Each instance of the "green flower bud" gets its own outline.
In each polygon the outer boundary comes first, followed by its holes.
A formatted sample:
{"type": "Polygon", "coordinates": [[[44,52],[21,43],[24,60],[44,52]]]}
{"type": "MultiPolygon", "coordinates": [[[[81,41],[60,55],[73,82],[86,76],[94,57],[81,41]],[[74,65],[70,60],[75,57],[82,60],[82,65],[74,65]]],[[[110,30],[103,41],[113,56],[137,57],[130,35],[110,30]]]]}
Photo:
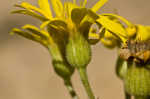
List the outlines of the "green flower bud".
{"type": "Polygon", "coordinates": [[[127,71],[127,73],[124,80],[125,88],[126,92],[130,94],[130,95],[139,96],[146,96],[150,95],[150,69],[146,68],[148,66],[144,65],[145,66],[141,65],[140,67],[138,63],[138,65],[134,63],[130,65],[127,71]]]}
{"type": "Polygon", "coordinates": [[[70,65],[63,61],[59,61],[53,60],[52,63],[54,67],[55,72],[60,76],[61,76],[61,77],[66,79],[71,77],[74,71],[74,68],[70,66],[70,65]]]}
{"type": "Polygon", "coordinates": [[[74,72],[74,68],[71,66],[70,65],[67,61],[65,57],[66,56],[63,56],[62,52],[60,50],[57,45],[53,44],[52,43],[50,47],[49,45],[49,50],[52,57],[52,63],[55,71],[58,75],[64,79],[70,78],[74,72]]]}
{"type": "Polygon", "coordinates": [[[124,79],[125,75],[126,75],[128,66],[127,65],[127,61],[124,60],[119,57],[118,57],[116,65],[116,72],[117,76],[121,79],[124,79]]]}
{"type": "Polygon", "coordinates": [[[70,37],[66,48],[66,57],[68,61],[73,67],[78,67],[76,68],[87,66],[88,62],[89,63],[91,59],[91,50],[90,46],[88,42],[83,36],[82,34],[76,33],[76,34],[70,37]]]}

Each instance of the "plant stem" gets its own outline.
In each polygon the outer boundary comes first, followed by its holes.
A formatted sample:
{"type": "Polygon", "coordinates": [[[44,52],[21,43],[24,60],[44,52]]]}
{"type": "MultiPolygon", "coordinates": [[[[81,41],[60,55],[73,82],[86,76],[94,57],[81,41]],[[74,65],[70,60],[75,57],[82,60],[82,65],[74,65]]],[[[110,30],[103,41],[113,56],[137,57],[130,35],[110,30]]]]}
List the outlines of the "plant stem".
{"type": "Polygon", "coordinates": [[[149,99],[149,97],[147,96],[134,96],[134,99],[149,99]]]}
{"type": "Polygon", "coordinates": [[[88,79],[87,73],[85,68],[78,68],[78,72],[79,72],[82,83],[85,89],[87,94],[88,94],[89,99],[95,99],[94,95],[90,86],[88,79]]]}
{"type": "Polygon", "coordinates": [[[131,99],[131,95],[130,95],[126,92],[124,90],[125,94],[125,99],[131,99]]]}
{"type": "Polygon", "coordinates": [[[65,81],[64,79],[64,83],[66,87],[67,88],[69,93],[72,98],[73,99],[79,99],[79,98],[76,93],[73,87],[72,83],[70,79],[66,79],[65,81]]]}

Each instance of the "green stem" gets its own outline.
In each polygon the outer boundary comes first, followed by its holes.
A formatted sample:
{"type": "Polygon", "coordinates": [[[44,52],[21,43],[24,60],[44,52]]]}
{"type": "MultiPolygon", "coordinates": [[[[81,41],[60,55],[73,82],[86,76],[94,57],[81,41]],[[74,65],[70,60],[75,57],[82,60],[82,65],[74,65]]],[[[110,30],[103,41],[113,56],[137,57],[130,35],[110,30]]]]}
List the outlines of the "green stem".
{"type": "Polygon", "coordinates": [[[88,94],[89,99],[95,99],[94,95],[90,86],[88,79],[87,73],[85,68],[78,68],[78,69],[80,76],[82,82],[87,94],[88,94]]]}
{"type": "Polygon", "coordinates": [[[150,99],[149,96],[134,96],[134,99],[150,99]]]}
{"type": "Polygon", "coordinates": [[[70,79],[66,79],[65,81],[64,79],[64,83],[66,87],[67,88],[69,93],[72,98],[73,99],[79,99],[79,98],[76,93],[72,85],[72,83],[70,79]]]}
{"type": "Polygon", "coordinates": [[[125,93],[125,99],[131,99],[131,95],[129,95],[126,91],[125,93]]]}

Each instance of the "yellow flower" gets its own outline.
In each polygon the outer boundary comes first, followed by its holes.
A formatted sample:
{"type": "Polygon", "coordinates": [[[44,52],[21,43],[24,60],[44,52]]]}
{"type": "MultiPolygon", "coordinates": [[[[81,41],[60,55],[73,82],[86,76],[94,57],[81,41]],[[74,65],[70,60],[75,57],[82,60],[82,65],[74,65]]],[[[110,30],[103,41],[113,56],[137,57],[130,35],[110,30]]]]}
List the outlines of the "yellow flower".
{"type": "Polygon", "coordinates": [[[90,26],[98,17],[95,12],[99,10],[107,1],[108,0],[101,0],[96,3],[93,7],[89,9],[85,8],[85,6],[87,2],[87,0],[85,0],[79,5],[76,4],[76,0],[73,1],[73,3],[71,2],[64,2],[64,4],[59,0],[51,0],[51,2],[50,4],[48,0],[38,0],[39,7],[36,7],[26,2],[22,2],[21,4],[17,4],[14,6],[21,8],[21,10],[12,11],[12,13],[16,13],[20,14],[29,15],[38,19],[42,21],[40,28],[36,28],[35,26],[29,24],[22,27],[23,30],[18,29],[16,28],[12,29],[12,33],[15,33],[40,43],[47,47],[49,43],[53,43],[55,40],[59,38],[59,42],[64,42],[64,36],[69,35],[72,33],[71,31],[76,28],[78,28],[83,34],[88,35],[88,30],[90,27],[90,26]],[[53,15],[51,9],[51,5],[55,13],[55,15],[53,15]],[[48,27],[48,29],[45,29],[45,27],[48,27]],[[64,33],[59,33],[62,32],[64,33]],[[56,36],[57,34],[57,38],[56,36]]]}
{"type": "Polygon", "coordinates": [[[104,33],[100,33],[98,37],[98,35],[90,35],[96,38],[100,38],[101,43],[105,46],[109,48],[120,47],[123,45],[124,46],[125,46],[127,41],[131,39],[134,39],[136,41],[142,41],[140,42],[146,41],[150,39],[150,30],[149,26],[146,26],[138,24],[134,24],[130,22],[124,18],[118,15],[106,13],[105,13],[101,15],[99,15],[99,18],[95,21],[98,23],[102,25],[103,29],[105,29],[105,32],[104,33]]]}
{"type": "Polygon", "coordinates": [[[68,66],[66,65],[69,65],[66,58],[65,59],[65,54],[66,46],[70,37],[74,36],[77,33],[74,31],[77,31],[90,43],[89,35],[95,35],[91,33],[90,32],[91,25],[100,17],[95,13],[108,1],[106,0],[99,0],[93,7],[89,8],[85,8],[87,1],[88,0],[85,0],[78,5],[77,6],[76,0],[72,1],[74,2],[64,2],[64,4],[59,0],[50,0],[50,4],[48,0],[38,0],[38,3],[39,7],[34,6],[26,2],[22,2],[21,4],[16,4],[15,6],[21,9],[13,11],[12,12],[12,13],[17,14],[22,14],[31,16],[38,19],[42,22],[39,28],[35,26],[28,24],[24,26],[20,29],[16,28],[12,29],[11,33],[14,34],[14,33],[24,37],[42,44],[44,46],[50,51],[52,57],[53,63],[55,70],[59,75],[64,77],[69,74],[70,76],[74,70],[68,66]],[[61,71],[67,72],[61,75],[61,71]],[[52,14],[52,9],[50,8],[53,8],[54,14],[52,14]],[[64,68],[60,68],[63,66],[64,64],[64,68]]]}

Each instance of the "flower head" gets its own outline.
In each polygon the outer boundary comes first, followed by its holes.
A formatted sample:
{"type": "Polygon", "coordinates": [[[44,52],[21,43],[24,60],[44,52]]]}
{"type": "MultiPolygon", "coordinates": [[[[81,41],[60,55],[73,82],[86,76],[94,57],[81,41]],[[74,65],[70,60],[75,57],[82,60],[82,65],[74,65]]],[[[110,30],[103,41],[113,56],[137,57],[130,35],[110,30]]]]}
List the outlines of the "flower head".
{"type": "MultiPolygon", "coordinates": [[[[74,2],[64,2],[64,4],[59,0],[50,0],[50,2],[47,0],[38,0],[38,3],[39,7],[34,6],[26,2],[22,2],[21,4],[16,4],[15,6],[21,9],[19,10],[12,11],[12,13],[17,14],[21,14],[28,15],[40,20],[42,22],[39,28],[30,24],[25,25],[20,29],[16,28],[12,29],[11,33],[13,33],[17,34],[26,38],[37,42],[48,48],[52,57],[52,61],[56,72],[61,76],[64,78],[68,75],[70,76],[73,72],[74,70],[71,66],[70,68],[68,61],[66,57],[66,47],[70,39],[75,38],[78,33],[82,39],[87,43],[85,44],[93,44],[90,42],[94,39],[89,39],[90,34],[91,35],[95,35],[96,34],[90,32],[91,25],[96,22],[96,20],[100,17],[95,13],[108,1],[106,0],[101,0],[96,3],[92,8],[85,8],[87,1],[88,0],[84,0],[80,5],[77,5],[76,0],[72,1],[74,2]],[[52,9],[56,13],[52,14],[52,9]]],[[[98,40],[100,39],[95,39],[98,40]]]]}
{"type": "Polygon", "coordinates": [[[85,0],[79,5],[76,4],[76,0],[73,1],[73,3],[71,2],[64,2],[64,4],[59,0],[51,0],[50,4],[48,0],[38,0],[39,7],[36,7],[26,2],[22,2],[21,4],[17,4],[14,6],[21,8],[21,10],[16,10],[11,12],[14,13],[28,15],[36,18],[40,20],[42,23],[40,27],[41,28],[38,28],[32,25],[29,25],[29,24],[22,27],[23,30],[18,29],[16,28],[12,30],[12,33],[15,33],[40,43],[47,47],[48,43],[54,43],[52,42],[57,41],[62,43],[66,42],[63,40],[67,39],[68,34],[69,35],[72,35],[73,32],[76,28],[80,30],[81,32],[82,33],[87,36],[89,32],[90,31],[88,31],[91,25],[98,17],[96,13],[95,12],[99,10],[107,1],[108,0],[101,0],[96,3],[93,7],[89,9],[85,8],[85,6],[87,2],[87,0],[85,0]],[[50,8],[53,8],[55,15],[52,14],[52,9],[50,8]]]}

